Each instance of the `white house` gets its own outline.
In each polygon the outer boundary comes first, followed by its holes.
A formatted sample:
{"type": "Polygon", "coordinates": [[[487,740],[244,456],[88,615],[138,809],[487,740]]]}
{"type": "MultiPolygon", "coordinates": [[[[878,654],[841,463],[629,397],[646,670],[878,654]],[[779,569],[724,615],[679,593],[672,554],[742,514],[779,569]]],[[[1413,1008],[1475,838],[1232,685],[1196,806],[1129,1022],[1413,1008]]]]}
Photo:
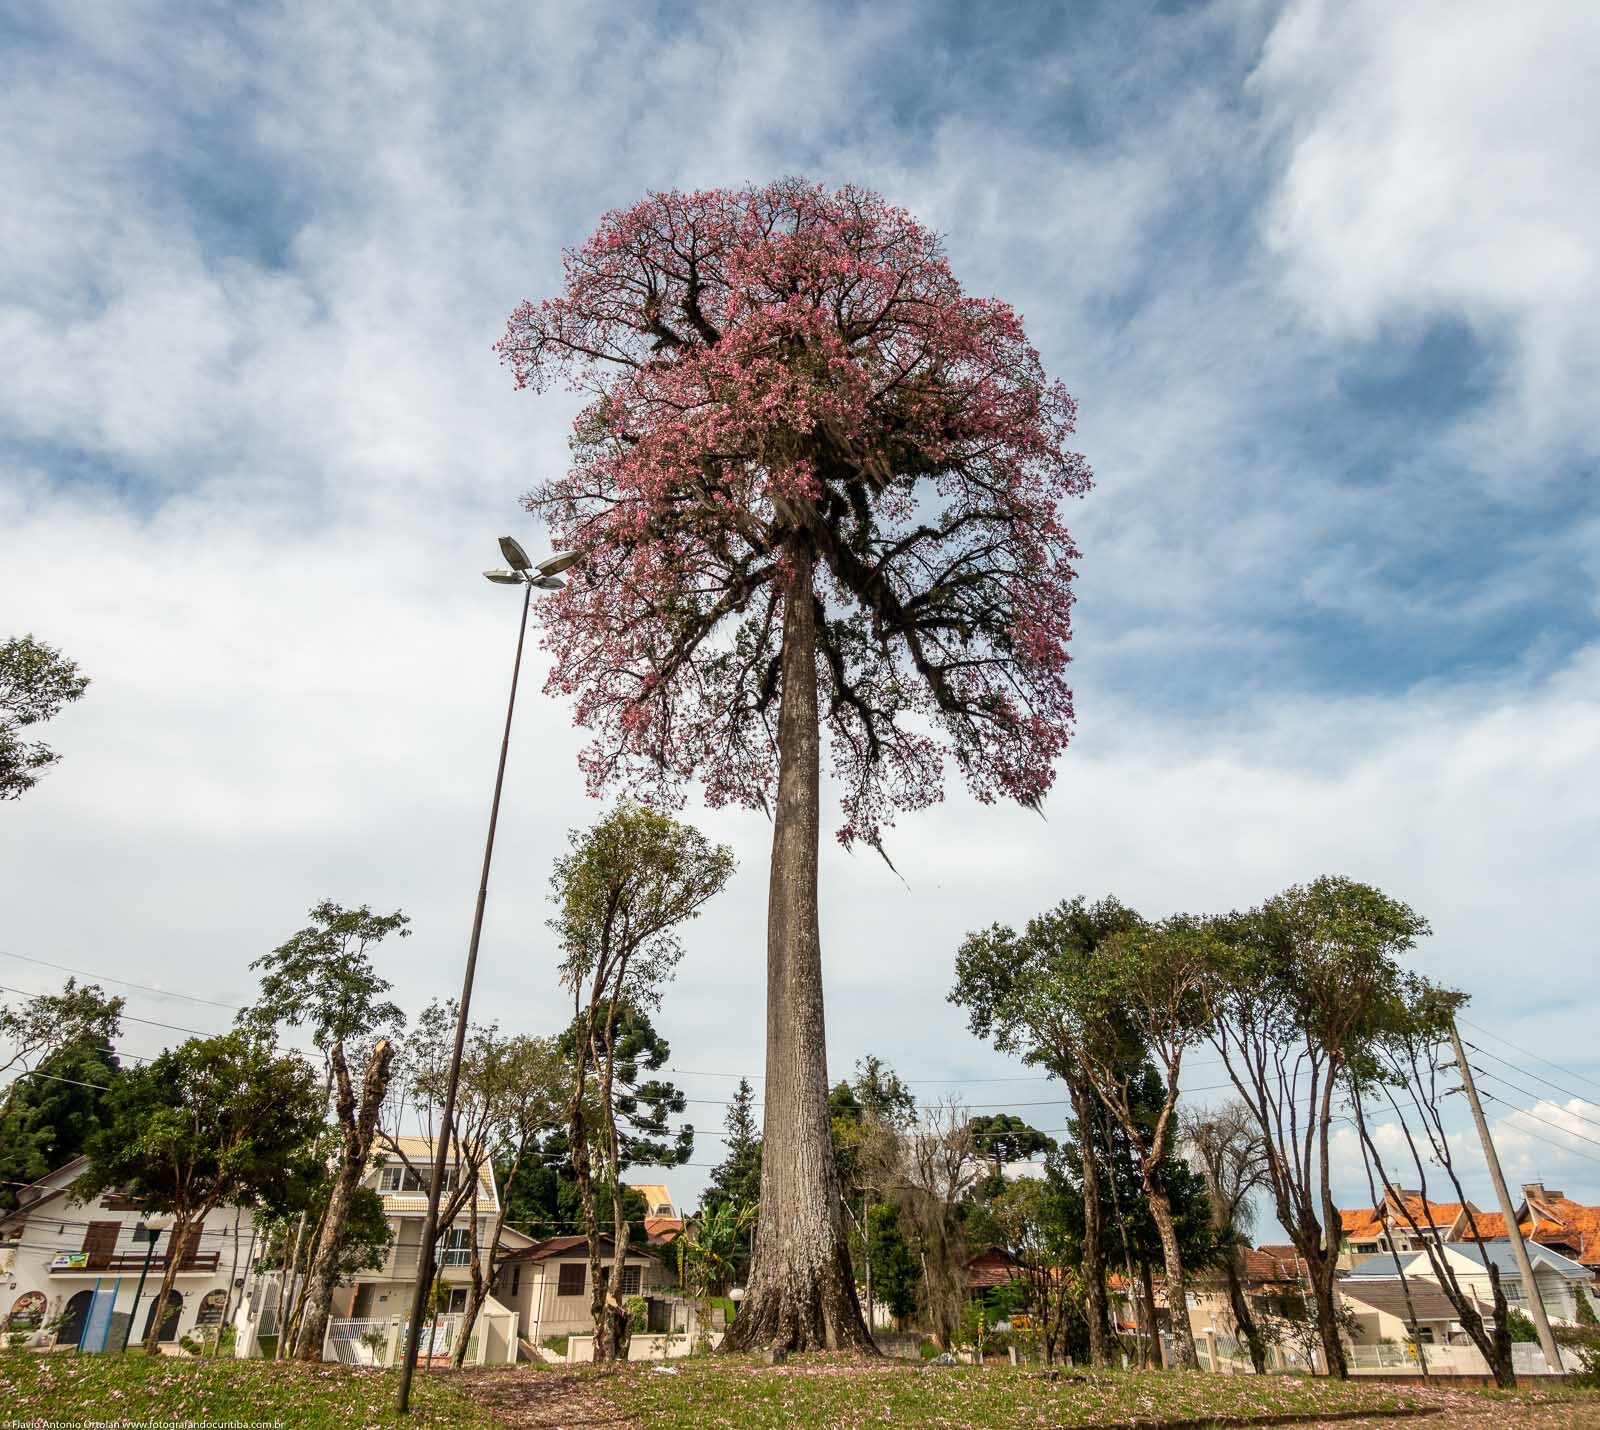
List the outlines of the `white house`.
{"type": "MultiPolygon", "coordinates": [[[[425,1216],[434,1144],[420,1136],[394,1139],[405,1155],[391,1149],[362,1182],[380,1195],[394,1238],[383,1267],[358,1273],[351,1284],[336,1291],[332,1307],[334,1317],[381,1320],[409,1316],[419,1266],[422,1227],[425,1216]]],[[[469,1225],[474,1216],[470,1198],[445,1232],[439,1253],[441,1278],[449,1289],[449,1302],[439,1309],[446,1314],[465,1310],[470,1295],[471,1261],[469,1225]]],[[[481,1261],[486,1279],[490,1273],[487,1244],[501,1205],[492,1167],[485,1165],[479,1176],[476,1216],[481,1261]]],[[[534,1245],[531,1238],[507,1226],[501,1236],[501,1255],[534,1245]]],[[[457,1185],[458,1169],[447,1165],[445,1195],[457,1185]]]]}
{"type": "MultiPolygon", "coordinates": [[[[1528,1242],[1527,1250],[1545,1312],[1552,1322],[1574,1322],[1577,1316],[1576,1291],[1590,1280],[1589,1269],[1548,1247],[1528,1242]]],[[[1480,1244],[1454,1243],[1443,1246],[1443,1252],[1463,1289],[1484,1304],[1493,1303],[1490,1281],[1480,1253],[1480,1244]]],[[[1529,1300],[1508,1239],[1481,1242],[1481,1249],[1498,1269],[1508,1306],[1527,1312],[1529,1300]]],[[[1407,1276],[1432,1279],[1433,1274],[1425,1254],[1406,1263],[1407,1276]]]]}
{"type": "MultiPolygon", "coordinates": [[[[87,1167],[81,1157],[20,1191],[18,1208],[0,1217],[0,1312],[8,1332],[24,1332],[41,1345],[53,1334],[55,1345],[120,1349],[125,1334],[137,1345],[154,1319],[161,1280],[174,1249],[167,1219],[149,1217],[135,1200],[110,1192],[84,1203],[74,1202],[68,1187],[87,1167]],[[135,1233],[145,1225],[157,1231],[153,1243],[140,1239],[135,1233]],[[142,1292],[138,1282],[148,1268],[142,1292]]],[[[255,1231],[251,1210],[226,1205],[212,1211],[177,1250],[178,1271],[160,1333],[161,1342],[169,1344],[200,1329],[221,1327],[231,1315],[248,1269],[255,1231]]]]}
{"type": "MultiPolygon", "coordinates": [[[[518,1312],[522,1337],[535,1347],[548,1338],[593,1332],[592,1287],[589,1278],[588,1239],[580,1234],[552,1237],[511,1254],[501,1266],[494,1293],[501,1303],[518,1312]]],[[[623,1295],[651,1297],[676,1283],[676,1271],[668,1262],[674,1253],[634,1244],[624,1257],[620,1288],[623,1295]]],[[[601,1238],[602,1273],[609,1277],[614,1259],[611,1237],[601,1238]]],[[[671,1329],[664,1325],[647,1329],[671,1329]]]]}

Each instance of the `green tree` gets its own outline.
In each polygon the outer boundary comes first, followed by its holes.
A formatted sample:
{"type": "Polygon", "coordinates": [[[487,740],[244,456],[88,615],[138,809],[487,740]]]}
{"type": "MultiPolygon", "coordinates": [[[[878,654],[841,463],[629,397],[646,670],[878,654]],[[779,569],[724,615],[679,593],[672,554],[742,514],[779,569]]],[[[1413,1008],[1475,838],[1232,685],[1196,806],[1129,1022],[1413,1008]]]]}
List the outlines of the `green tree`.
{"type": "MultiPolygon", "coordinates": [[[[1047,1001],[1033,996],[1034,988],[1095,955],[1103,942],[1142,925],[1141,915],[1112,897],[1093,904],[1078,897],[1029,922],[1021,934],[1001,924],[967,936],[957,954],[955,984],[948,998],[967,1010],[972,1033],[1030,1064],[1043,1068],[1065,1084],[1075,1116],[1087,1125],[1094,1121],[1099,1101],[1079,1055],[1079,1029],[1047,1001]]],[[[1098,1366],[1111,1363],[1112,1349],[1106,1290],[1106,1193],[1093,1155],[1082,1160],[1083,1226],[1081,1271],[1086,1301],[1090,1360],[1098,1366]]]]}
{"type": "Polygon", "coordinates": [[[1175,1141],[1180,1076],[1185,1052],[1204,1038],[1208,1014],[1201,991],[1217,962],[1212,936],[1202,922],[1183,916],[1123,931],[1105,942],[1092,956],[1066,961],[1030,987],[1026,997],[1036,1004],[1035,1021],[1057,1016],[1076,1043],[1078,1060],[1095,1092],[1131,1148],[1139,1170],[1144,1198],[1160,1236],[1169,1314],[1180,1367],[1199,1369],[1188,1312],[1186,1271],[1163,1170],[1175,1141]],[[1146,1050],[1161,1076],[1161,1097],[1153,1115],[1139,1094],[1147,1083],[1145,1070],[1129,1056],[1146,1050]]]}
{"type": "MultiPolygon", "coordinates": [[[[156,1304],[165,1304],[190,1239],[213,1209],[225,1203],[255,1204],[270,1210],[281,1208],[309,1163],[314,1165],[323,1111],[313,1072],[300,1059],[276,1055],[263,1040],[236,1032],[212,1038],[193,1038],[118,1079],[106,1096],[107,1121],[88,1139],[88,1169],[72,1185],[73,1196],[80,1202],[114,1189],[141,1201],[148,1209],[173,1216],[170,1248],[156,1304]]],[[[154,1354],[161,1322],[153,1317],[145,1349],[154,1354]]]]}
{"type": "Polygon", "coordinates": [[[76,664],[31,635],[0,642],[0,800],[16,799],[36,785],[44,772],[62,758],[41,741],[26,742],[19,732],[54,718],[64,706],[80,699],[91,682],[79,674],[76,664]]]}
{"type": "Polygon", "coordinates": [[[1208,1034],[1238,1094],[1256,1119],[1267,1154],[1267,1185],[1277,1217],[1307,1268],[1316,1305],[1314,1321],[1330,1373],[1343,1378],[1349,1373],[1338,1329],[1335,1282],[1340,1220],[1331,1185],[1330,1151],[1336,1087],[1370,1053],[1400,995],[1402,973],[1397,959],[1429,931],[1427,921],[1401,902],[1368,885],[1342,877],[1324,877],[1275,895],[1259,908],[1211,921],[1220,956],[1203,986],[1209,1005],[1208,1034]]]}
{"type": "Polygon", "coordinates": [[[870,1204],[868,1212],[869,1243],[874,1293],[889,1310],[898,1325],[902,1325],[918,1306],[922,1279],[921,1260],[904,1231],[898,1207],[889,1201],[870,1204]]]}
{"type": "Polygon", "coordinates": [[[1053,1139],[1029,1125],[1025,1120],[1012,1114],[1001,1113],[972,1118],[968,1129],[978,1145],[978,1152],[990,1162],[997,1192],[1005,1164],[1029,1159],[1040,1153],[1054,1152],[1057,1145],[1053,1139]]]}
{"type": "MultiPolygon", "coordinates": [[[[1367,1170],[1373,1203],[1390,1205],[1428,1259],[1439,1290],[1450,1301],[1461,1326],[1482,1355],[1502,1388],[1515,1388],[1516,1378],[1507,1317],[1507,1301],[1498,1266],[1489,1256],[1475,1211],[1462,1186],[1443,1116],[1452,1075],[1441,1067],[1440,1047],[1448,1042],[1452,1021],[1466,996],[1407,974],[1387,983],[1369,1011],[1369,1035],[1358,1057],[1350,1059],[1342,1069],[1367,1170]],[[1393,1115],[1412,1169],[1407,1176],[1427,1204],[1429,1175],[1442,1170],[1467,1218],[1467,1240],[1476,1246],[1490,1284],[1493,1326],[1486,1325],[1477,1296],[1460,1282],[1454,1263],[1432,1233],[1419,1224],[1415,1202],[1397,1186],[1367,1119],[1367,1102],[1380,1099],[1393,1115]]],[[[1407,1275],[1402,1265],[1399,1278],[1414,1336],[1419,1336],[1407,1275]]]]}
{"type": "MultiPolygon", "coordinates": [[[[561,1124],[568,1069],[556,1039],[518,1035],[499,1043],[473,1072],[480,1094],[488,1102],[491,1156],[499,1158],[513,1181],[541,1137],[561,1124]]],[[[480,1236],[479,1178],[473,1177],[468,1205],[470,1295],[452,1359],[456,1368],[463,1366],[470,1332],[493,1283],[501,1261],[500,1246],[510,1207],[503,1197],[485,1243],[480,1236]]]]}
{"type": "Polygon", "coordinates": [[[81,1039],[55,1050],[37,1063],[38,1076],[18,1078],[9,1089],[0,1118],[0,1210],[14,1209],[21,1184],[32,1182],[75,1159],[104,1118],[103,1101],[107,1090],[123,1071],[115,1053],[97,1041],[81,1039]]]}
{"type": "Polygon", "coordinates": [[[652,809],[624,803],[588,830],[571,832],[571,852],[557,861],[550,884],[557,912],[550,922],[562,944],[561,978],[573,995],[573,1078],[568,1107],[570,1139],[588,1234],[597,1362],[624,1357],[632,1323],[616,1276],[608,1288],[603,1277],[591,1147],[598,1153],[600,1177],[611,1185],[614,1245],[620,1257],[629,1233],[620,1192],[624,1150],[616,1113],[655,1106],[664,1126],[664,1087],[628,1091],[618,1087],[618,1073],[638,1064],[637,1053],[630,1059],[627,1041],[646,1009],[657,1004],[683,953],[676,930],[722,889],[735,868],[731,849],[711,843],[696,830],[652,809]],[[601,1123],[596,1137],[586,1122],[591,1078],[597,1085],[601,1123]]]}
{"type": "MultiPolygon", "coordinates": [[[[284,1346],[303,1360],[320,1360],[326,1319],[337,1279],[337,1264],[355,1191],[370,1159],[379,1110],[386,1096],[393,1062],[392,1044],[380,1036],[366,1052],[359,1093],[353,1085],[345,1044],[396,1028],[404,1019],[399,1007],[385,998],[392,984],[377,974],[371,950],[389,936],[407,937],[409,919],[401,912],[377,915],[366,904],[352,910],[326,899],[310,909],[310,924],[250,965],[261,973],[258,1000],[238,1013],[237,1024],[255,1033],[275,1036],[282,1027],[305,1028],[325,1061],[324,1102],[332,1092],[334,1117],[340,1133],[337,1169],[329,1197],[323,1200],[311,1239],[303,1242],[310,1266],[296,1304],[290,1307],[284,1346]]],[[[291,1284],[300,1267],[290,1266],[291,1284]]]]}
{"type": "MultiPolygon", "coordinates": [[[[758,1125],[753,1112],[753,1089],[748,1079],[741,1079],[725,1115],[725,1157],[713,1171],[701,1204],[707,1210],[714,1210],[723,1205],[732,1205],[738,1213],[748,1213],[752,1229],[759,1217],[762,1146],[758,1125]]],[[[742,1282],[749,1270],[752,1235],[741,1246],[735,1256],[734,1280],[742,1282]]]]}
{"type": "Polygon", "coordinates": [[[1071,1314],[1082,1231],[1081,1207],[1059,1168],[1052,1168],[1045,1178],[1024,1178],[1004,1184],[986,1208],[998,1242],[1014,1260],[1027,1291],[1023,1306],[1038,1321],[1040,1342],[1046,1363],[1052,1363],[1066,1340],[1066,1323],[1071,1314]]]}
{"type": "Polygon", "coordinates": [[[253,961],[250,968],[260,971],[260,992],[255,1002],[238,1013],[239,1026],[275,1032],[283,1027],[307,1028],[313,1044],[329,1062],[329,1082],[333,1078],[331,1055],[334,1045],[395,1030],[405,1019],[401,1008],[385,998],[392,985],[375,971],[371,951],[388,936],[409,937],[409,917],[398,911],[387,915],[375,914],[367,904],[351,910],[326,899],[309,910],[310,923],[272,951],[253,961]]]}
{"type": "MultiPolygon", "coordinates": [[[[1136,1144],[1122,1125],[1101,1107],[1092,1108],[1089,1120],[1069,1119],[1070,1138],[1063,1151],[1063,1162],[1071,1175],[1079,1178],[1090,1154],[1099,1168],[1108,1204],[1107,1234],[1121,1253],[1130,1292],[1136,1283],[1141,1291],[1134,1304],[1142,1326],[1140,1356],[1160,1364],[1156,1355],[1152,1267],[1164,1266],[1167,1253],[1146,1193],[1146,1174],[1140,1147],[1146,1146],[1165,1101],[1164,1081],[1155,1067],[1147,1062],[1129,1082],[1129,1102],[1146,1130],[1136,1144]]],[[[1182,1265],[1198,1271],[1214,1265],[1218,1256],[1210,1197],[1203,1177],[1190,1169],[1175,1152],[1169,1151],[1152,1173],[1171,1212],[1171,1222],[1182,1265]]]]}
{"type": "Polygon", "coordinates": [[[758,1125],[753,1113],[753,1088],[748,1080],[742,1077],[725,1114],[725,1157],[713,1171],[703,1199],[703,1206],[711,1208],[729,1201],[739,1208],[759,1205],[761,1141],[758,1125]]]}
{"type": "Polygon", "coordinates": [[[70,977],[59,994],[40,994],[16,1005],[0,1004],[0,1071],[0,1077],[13,1076],[5,1092],[5,1106],[18,1094],[22,1079],[17,1074],[37,1069],[41,1060],[70,1045],[108,1047],[118,1035],[125,999],[107,996],[97,984],[80,985],[70,977]]]}

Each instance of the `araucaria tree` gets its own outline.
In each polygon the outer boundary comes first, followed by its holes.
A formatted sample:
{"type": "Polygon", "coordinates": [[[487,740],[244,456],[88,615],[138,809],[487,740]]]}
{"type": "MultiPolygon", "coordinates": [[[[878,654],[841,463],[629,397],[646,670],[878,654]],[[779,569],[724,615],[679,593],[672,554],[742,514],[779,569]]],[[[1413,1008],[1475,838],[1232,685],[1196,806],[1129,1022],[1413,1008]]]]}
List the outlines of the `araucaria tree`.
{"type": "Polygon", "coordinates": [[[554,662],[549,689],[578,695],[577,720],[595,736],[583,760],[594,788],[620,780],[652,798],[671,799],[697,774],[710,804],[772,808],[774,823],[768,926],[768,1020],[761,1217],[749,1292],[725,1346],[841,1347],[868,1343],[855,1295],[830,1148],[817,892],[821,728],[826,727],[843,813],[840,840],[878,846],[892,814],[938,800],[949,755],[978,799],[1039,803],[1074,717],[1066,675],[1073,549],[1057,505],[1089,487],[1087,464],[1068,449],[1074,403],[1046,374],[1008,305],[962,293],[936,235],[873,193],[786,180],[760,188],[658,194],[604,219],[597,234],[565,258],[565,293],[514,312],[499,350],[521,386],[542,387],[564,374],[593,397],[575,424],[573,469],[530,493],[528,505],[581,560],[567,585],[539,607],[554,662]]]}

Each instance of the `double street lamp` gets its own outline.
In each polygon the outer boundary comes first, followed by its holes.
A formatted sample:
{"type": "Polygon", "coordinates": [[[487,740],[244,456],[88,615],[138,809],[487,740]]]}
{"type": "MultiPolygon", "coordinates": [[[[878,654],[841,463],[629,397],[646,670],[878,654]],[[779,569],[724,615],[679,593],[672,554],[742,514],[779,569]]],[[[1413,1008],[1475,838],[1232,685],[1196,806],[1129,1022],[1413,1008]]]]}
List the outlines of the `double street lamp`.
{"type": "Polygon", "coordinates": [[[509,567],[485,571],[485,577],[496,584],[523,586],[524,600],[480,881],[460,1001],[452,1057],[436,1144],[419,1256],[418,1273],[398,1391],[397,1410],[408,1414],[410,1391],[422,1337],[423,1318],[434,1269],[434,1243],[438,1235],[438,1216],[466,1033],[506,761],[532,590],[558,590],[564,583],[560,575],[578,561],[578,552],[558,553],[534,564],[513,536],[500,537],[499,547],[509,567]]]}

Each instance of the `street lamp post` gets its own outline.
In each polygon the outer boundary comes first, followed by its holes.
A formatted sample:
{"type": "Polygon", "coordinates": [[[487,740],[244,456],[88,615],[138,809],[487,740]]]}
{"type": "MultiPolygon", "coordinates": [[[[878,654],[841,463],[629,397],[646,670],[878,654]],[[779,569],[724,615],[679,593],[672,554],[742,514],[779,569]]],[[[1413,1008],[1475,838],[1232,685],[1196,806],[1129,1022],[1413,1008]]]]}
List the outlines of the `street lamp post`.
{"type": "Polygon", "coordinates": [[[470,1002],[486,901],[491,862],[532,589],[555,590],[564,584],[559,574],[577,562],[577,552],[558,553],[535,565],[515,539],[507,535],[498,542],[510,569],[486,570],[485,577],[498,584],[523,586],[525,594],[481,874],[459,1006],[452,1057],[435,1149],[419,1257],[418,1273],[398,1390],[397,1411],[408,1414],[411,1385],[418,1357],[424,1308],[433,1274],[434,1244],[438,1234],[438,1215],[468,1021],[470,1002]]]}

